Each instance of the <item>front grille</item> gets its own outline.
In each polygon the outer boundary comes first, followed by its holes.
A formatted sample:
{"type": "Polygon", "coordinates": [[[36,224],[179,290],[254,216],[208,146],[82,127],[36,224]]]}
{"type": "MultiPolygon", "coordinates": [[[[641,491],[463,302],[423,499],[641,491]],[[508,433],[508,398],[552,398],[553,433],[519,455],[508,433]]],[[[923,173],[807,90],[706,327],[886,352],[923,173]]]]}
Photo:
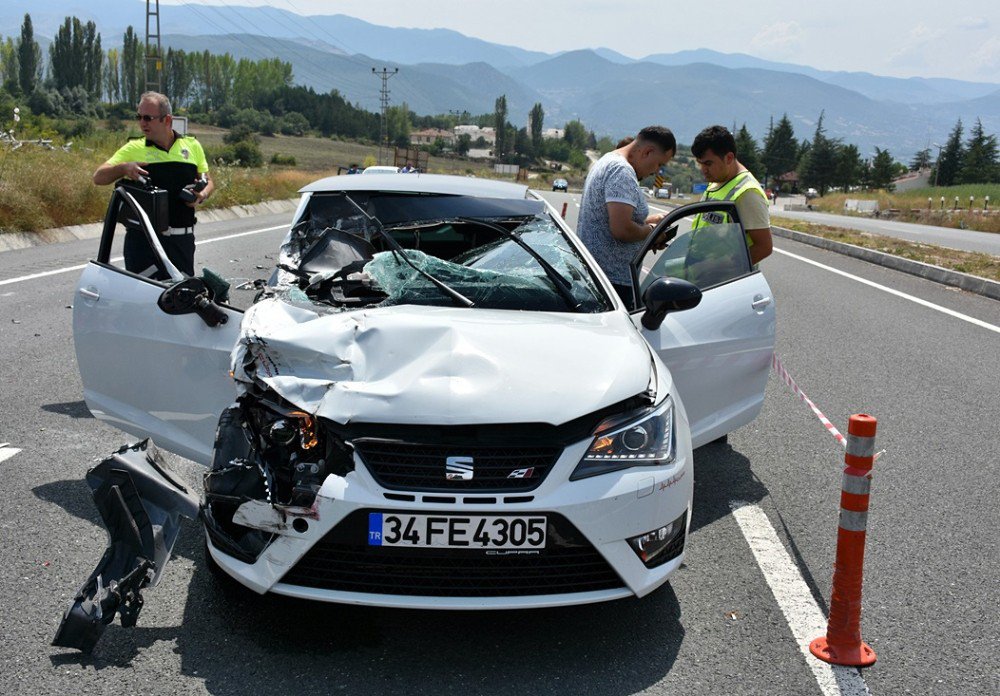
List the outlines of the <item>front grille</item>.
{"type": "Polygon", "coordinates": [[[443,549],[413,549],[366,546],[369,510],[359,510],[350,515],[315,545],[284,577],[282,582],[293,585],[332,590],[394,595],[423,596],[506,597],[582,592],[621,588],[624,584],[607,562],[570,522],[560,515],[547,514],[547,547],[537,555],[488,555],[483,551],[443,549]]]}
{"type": "Polygon", "coordinates": [[[376,481],[385,488],[405,490],[440,491],[517,492],[534,490],[544,479],[563,450],[559,447],[521,446],[445,445],[413,443],[367,438],[360,438],[353,441],[356,450],[376,481]],[[471,460],[471,478],[446,479],[448,457],[460,457],[465,461],[471,460]]]}

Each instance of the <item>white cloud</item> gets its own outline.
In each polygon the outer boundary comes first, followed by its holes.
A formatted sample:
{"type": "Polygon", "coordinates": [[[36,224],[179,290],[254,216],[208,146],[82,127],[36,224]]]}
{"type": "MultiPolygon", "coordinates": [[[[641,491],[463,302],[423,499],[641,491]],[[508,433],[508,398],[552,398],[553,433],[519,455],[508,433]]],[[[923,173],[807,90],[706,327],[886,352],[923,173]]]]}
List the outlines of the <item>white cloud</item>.
{"type": "Polygon", "coordinates": [[[783,58],[790,57],[802,47],[804,33],[800,25],[794,21],[778,22],[764,27],[751,39],[751,46],[763,55],[774,58],[783,58]]]}
{"type": "Polygon", "coordinates": [[[991,76],[995,77],[1000,68],[1000,38],[993,36],[983,43],[972,57],[972,67],[983,77],[991,76]]]}
{"type": "Polygon", "coordinates": [[[912,74],[918,74],[934,61],[929,59],[930,55],[937,48],[936,44],[943,37],[943,31],[937,27],[933,29],[922,23],[913,27],[903,40],[900,46],[888,58],[888,64],[904,70],[912,71],[912,74]]]}
{"type": "Polygon", "coordinates": [[[990,26],[990,22],[984,17],[969,17],[958,22],[957,27],[964,30],[979,30],[988,29],[990,26]]]}

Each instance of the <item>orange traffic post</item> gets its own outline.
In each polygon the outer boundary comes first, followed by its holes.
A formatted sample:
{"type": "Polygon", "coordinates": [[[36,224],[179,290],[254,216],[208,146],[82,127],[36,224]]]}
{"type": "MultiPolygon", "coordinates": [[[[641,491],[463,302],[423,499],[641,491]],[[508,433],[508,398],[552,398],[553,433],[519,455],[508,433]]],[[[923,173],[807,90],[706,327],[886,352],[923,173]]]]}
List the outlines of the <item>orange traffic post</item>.
{"type": "Polygon", "coordinates": [[[564,202],[562,207],[561,216],[565,219],[568,207],[568,202],[564,202]]]}
{"type": "Polygon", "coordinates": [[[866,537],[867,515],[875,449],[876,419],[863,413],[850,416],[843,480],[838,535],[829,618],[826,636],[811,641],[809,648],[815,657],[832,664],[850,666],[869,666],[875,663],[877,657],[873,649],[862,641],[860,628],[863,570],[866,537]]]}

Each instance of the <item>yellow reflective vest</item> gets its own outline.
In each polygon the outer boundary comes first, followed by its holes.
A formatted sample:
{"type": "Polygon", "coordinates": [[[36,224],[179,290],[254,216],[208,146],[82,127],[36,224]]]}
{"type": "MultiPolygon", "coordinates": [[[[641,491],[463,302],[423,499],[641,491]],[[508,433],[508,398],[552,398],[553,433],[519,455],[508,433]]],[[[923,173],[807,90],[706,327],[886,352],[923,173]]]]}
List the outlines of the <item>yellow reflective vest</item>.
{"type": "MultiPolygon", "coordinates": [[[[754,191],[766,199],[766,195],[761,185],[749,171],[742,171],[727,182],[714,189],[710,187],[703,195],[701,201],[730,201],[735,202],[740,196],[749,191],[754,191]]],[[[704,227],[709,225],[724,224],[729,222],[729,216],[721,211],[695,215],[692,225],[692,235],[700,227],[704,227]]],[[[748,247],[752,246],[753,242],[749,235],[745,235],[748,247]]]]}

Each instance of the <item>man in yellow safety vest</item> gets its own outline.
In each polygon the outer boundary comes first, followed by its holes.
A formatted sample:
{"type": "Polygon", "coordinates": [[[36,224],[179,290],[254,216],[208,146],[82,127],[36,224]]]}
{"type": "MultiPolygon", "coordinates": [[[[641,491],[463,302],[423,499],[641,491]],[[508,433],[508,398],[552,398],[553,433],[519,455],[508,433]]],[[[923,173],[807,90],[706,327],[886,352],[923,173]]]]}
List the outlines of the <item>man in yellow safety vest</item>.
{"type": "MultiPolygon", "coordinates": [[[[702,197],[702,201],[732,201],[736,206],[738,215],[745,231],[751,262],[754,266],[773,252],[767,196],[760,184],[749,170],[741,164],[737,158],[735,138],[724,126],[715,125],[704,129],[696,137],[691,147],[692,153],[709,185],[702,197]]],[[[692,226],[692,245],[696,241],[698,228],[727,223],[727,216],[722,213],[711,212],[695,216],[692,226]]]]}

